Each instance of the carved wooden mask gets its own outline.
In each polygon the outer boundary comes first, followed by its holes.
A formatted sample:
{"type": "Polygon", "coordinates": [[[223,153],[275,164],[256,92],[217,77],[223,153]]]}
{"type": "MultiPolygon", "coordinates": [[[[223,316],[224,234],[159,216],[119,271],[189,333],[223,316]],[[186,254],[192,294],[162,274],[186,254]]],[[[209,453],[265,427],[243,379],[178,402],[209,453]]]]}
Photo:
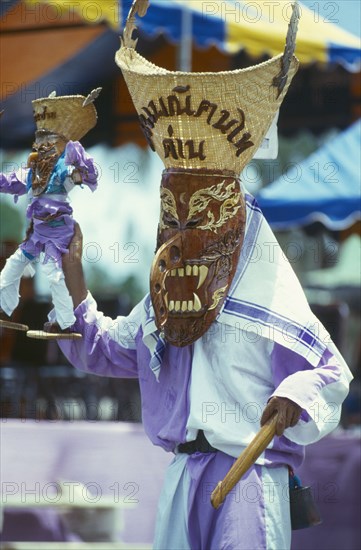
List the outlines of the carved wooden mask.
{"type": "Polygon", "coordinates": [[[154,309],[157,328],[164,333],[165,339],[170,343],[179,347],[191,344],[203,335],[215,319],[220,310],[228,291],[236,269],[244,236],[246,216],[245,201],[240,189],[240,181],[233,172],[217,170],[195,169],[169,169],[164,171],[161,184],[161,211],[156,254],[151,268],[150,287],[151,297],[154,309]]]}
{"type": "Polygon", "coordinates": [[[64,147],[62,138],[59,139],[56,135],[51,134],[47,135],[38,135],[38,131],[33,146],[33,151],[28,158],[28,165],[32,170],[32,191],[34,196],[39,196],[46,190],[50,177],[57,161],[64,147]]]}

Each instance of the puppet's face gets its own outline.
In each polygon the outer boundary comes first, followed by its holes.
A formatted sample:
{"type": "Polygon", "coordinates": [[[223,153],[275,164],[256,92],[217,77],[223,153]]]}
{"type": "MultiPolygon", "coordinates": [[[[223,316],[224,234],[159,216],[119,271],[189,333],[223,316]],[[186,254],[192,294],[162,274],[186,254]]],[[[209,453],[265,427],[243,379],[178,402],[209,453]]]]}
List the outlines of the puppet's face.
{"type": "Polygon", "coordinates": [[[39,158],[46,158],[50,157],[55,154],[59,156],[61,155],[65,148],[66,142],[63,137],[53,133],[45,131],[37,131],[36,134],[35,141],[33,147],[34,151],[38,152],[39,158]]]}
{"type": "Polygon", "coordinates": [[[32,170],[32,189],[34,196],[40,195],[46,188],[51,174],[58,159],[65,147],[65,143],[64,139],[56,134],[42,131],[36,133],[36,138],[33,147],[33,151],[28,158],[28,165],[32,170]]]}
{"type": "Polygon", "coordinates": [[[158,233],[157,251],[152,265],[150,286],[157,327],[163,332],[167,341],[176,346],[184,346],[192,343],[205,333],[218,314],[231,284],[236,268],[244,235],[245,219],[245,201],[240,189],[239,180],[230,172],[210,170],[170,170],[164,172],[161,185],[161,212],[158,233]]]}

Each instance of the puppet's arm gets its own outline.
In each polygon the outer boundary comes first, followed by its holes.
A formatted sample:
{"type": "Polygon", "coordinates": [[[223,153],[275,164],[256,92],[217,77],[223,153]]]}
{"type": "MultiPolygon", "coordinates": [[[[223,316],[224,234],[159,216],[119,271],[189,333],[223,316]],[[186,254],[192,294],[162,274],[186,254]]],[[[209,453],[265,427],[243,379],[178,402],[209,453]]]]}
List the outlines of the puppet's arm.
{"type": "Polygon", "coordinates": [[[4,174],[5,173],[0,173],[0,191],[1,193],[14,195],[14,202],[16,203],[18,199],[18,196],[23,195],[27,193],[27,188],[26,184],[18,178],[15,172],[13,172],[8,175],[4,174]]]}
{"type": "Polygon", "coordinates": [[[74,168],[73,172],[70,174],[75,184],[82,185],[86,185],[94,192],[97,187],[98,172],[93,159],[86,153],[82,145],[78,142],[68,141],[65,151],[65,164],[74,168]]]}

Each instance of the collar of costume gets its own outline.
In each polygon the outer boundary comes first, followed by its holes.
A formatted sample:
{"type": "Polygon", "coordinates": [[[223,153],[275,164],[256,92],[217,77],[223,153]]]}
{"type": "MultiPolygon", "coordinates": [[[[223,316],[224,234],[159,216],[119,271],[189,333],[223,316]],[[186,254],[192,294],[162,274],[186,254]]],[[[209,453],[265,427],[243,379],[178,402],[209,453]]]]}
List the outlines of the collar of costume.
{"type": "Polygon", "coordinates": [[[142,324],[143,342],[149,349],[151,356],[150,364],[149,365],[157,380],[159,379],[163,357],[166,345],[166,342],[162,333],[158,329],[156,325],[154,309],[151,301],[150,294],[148,294],[143,303],[142,319],[141,324],[142,324]]]}
{"type": "Polygon", "coordinates": [[[330,340],[330,336],[311,310],[299,281],[254,198],[247,194],[247,226],[245,239],[237,269],[229,293],[224,302],[217,321],[234,327],[240,330],[254,333],[279,344],[302,356],[314,367],[318,364],[330,340]]]}

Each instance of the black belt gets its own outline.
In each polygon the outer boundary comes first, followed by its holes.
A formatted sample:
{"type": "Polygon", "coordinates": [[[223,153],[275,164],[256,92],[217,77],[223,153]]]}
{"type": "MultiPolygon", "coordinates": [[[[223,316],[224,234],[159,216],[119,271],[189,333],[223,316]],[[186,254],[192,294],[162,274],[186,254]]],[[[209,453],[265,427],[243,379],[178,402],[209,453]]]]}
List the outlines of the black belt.
{"type": "Polygon", "coordinates": [[[214,452],[218,451],[214,447],[210,445],[205,436],[203,430],[199,430],[197,437],[194,441],[183,443],[178,445],[177,449],[179,453],[194,454],[192,453],[198,452],[205,453],[214,452]]]}

